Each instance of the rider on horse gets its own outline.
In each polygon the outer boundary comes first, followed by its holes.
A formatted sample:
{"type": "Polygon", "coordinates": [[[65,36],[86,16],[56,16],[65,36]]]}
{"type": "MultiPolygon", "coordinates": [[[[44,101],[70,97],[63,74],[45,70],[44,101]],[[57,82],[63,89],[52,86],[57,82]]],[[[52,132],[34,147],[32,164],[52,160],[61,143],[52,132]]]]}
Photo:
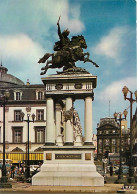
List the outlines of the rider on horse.
{"type": "Polygon", "coordinates": [[[41,73],[41,75],[45,74],[49,68],[62,68],[63,66],[63,71],[70,69],[76,69],[75,62],[77,62],[79,60],[84,62],[90,62],[97,67],[99,66],[89,58],[89,54],[90,55],[87,51],[86,53],[82,50],[87,48],[87,45],[84,36],[73,36],[70,41],[69,37],[68,39],[69,32],[70,33],[68,29],[67,29],[62,32],[61,31],[59,23],[60,17],[57,23],[58,29],[58,35],[60,39],[59,41],[55,43],[54,47],[54,51],[57,51],[53,53],[47,53],[37,62],[40,63],[45,63],[46,61],[46,66],[41,69],[42,70],[44,70],[45,71],[41,73]],[[47,59],[51,57],[51,60],[47,60],[47,59]]]}
{"type": "Polygon", "coordinates": [[[62,32],[61,31],[59,23],[60,17],[59,18],[59,19],[57,23],[58,29],[58,35],[60,39],[60,41],[56,42],[54,46],[54,51],[64,50],[65,48],[65,51],[70,42],[70,38],[69,40],[68,36],[70,32],[68,29],[67,29],[62,32]]]}
{"type": "Polygon", "coordinates": [[[75,60],[73,54],[72,48],[70,46],[71,42],[69,38],[68,37],[68,36],[70,32],[68,29],[68,28],[62,32],[61,31],[59,22],[60,20],[60,16],[59,19],[57,23],[58,29],[58,35],[60,39],[60,41],[56,42],[55,43],[54,47],[54,51],[62,51],[62,54],[66,54],[70,56],[68,57],[72,60],[70,61],[74,61],[75,60]]]}

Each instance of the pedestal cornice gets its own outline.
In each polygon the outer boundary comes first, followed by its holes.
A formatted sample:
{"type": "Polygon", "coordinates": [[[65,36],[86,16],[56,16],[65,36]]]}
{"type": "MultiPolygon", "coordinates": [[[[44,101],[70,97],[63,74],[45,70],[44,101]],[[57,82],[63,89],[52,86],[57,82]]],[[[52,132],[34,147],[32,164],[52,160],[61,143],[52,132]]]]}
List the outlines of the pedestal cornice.
{"type": "Polygon", "coordinates": [[[42,148],[44,151],[57,150],[71,150],[69,151],[74,150],[94,150],[95,148],[95,146],[93,145],[77,146],[64,146],[66,145],[62,146],[45,146],[47,145],[43,146],[42,148]]]}
{"type": "Polygon", "coordinates": [[[78,83],[87,82],[88,79],[88,82],[92,82],[93,84],[93,88],[96,88],[97,84],[97,76],[93,76],[92,74],[73,74],[71,75],[49,75],[46,77],[41,78],[44,84],[45,85],[49,83],[51,84],[56,83],[71,83],[76,82],[76,79],[78,83]]]}
{"type": "Polygon", "coordinates": [[[90,74],[75,74],[71,75],[50,75],[44,78],[42,78],[42,80],[45,86],[46,90],[46,96],[47,98],[51,97],[55,99],[56,98],[64,99],[65,98],[70,97],[74,99],[83,99],[89,96],[90,97],[92,97],[92,100],[94,96],[93,89],[96,88],[97,82],[97,76],[94,76],[90,74]]]}

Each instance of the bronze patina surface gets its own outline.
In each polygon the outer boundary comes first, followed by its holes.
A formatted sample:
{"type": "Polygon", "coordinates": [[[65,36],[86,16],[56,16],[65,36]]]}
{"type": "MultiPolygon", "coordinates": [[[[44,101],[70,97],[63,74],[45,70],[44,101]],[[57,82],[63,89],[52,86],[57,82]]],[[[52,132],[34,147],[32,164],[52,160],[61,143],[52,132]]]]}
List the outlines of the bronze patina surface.
{"type": "Polygon", "coordinates": [[[87,45],[84,36],[80,35],[76,36],[72,36],[71,41],[68,37],[69,33],[70,33],[68,29],[67,29],[62,32],[61,31],[59,22],[60,20],[60,16],[59,19],[57,23],[58,29],[58,35],[60,40],[56,42],[55,43],[54,48],[53,48],[55,52],[53,53],[47,53],[37,62],[40,63],[45,63],[46,61],[46,66],[40,69],[44,72],[41,72],[41,75],[45,74],[49,68],[63,68],[63,72],[58,72],[56,73],[66,74],[89,73],[84,69],[79,67],[78,69],[75,64],[77,61],[90,62],[96,67],[100,67],[97,64],[90,59],[89,58],[90,54],[87,52],[85,52],[82,50],[87,48],[87,45]],[[47,60],[50,58],[51,56],[51,60],[47,60]]]}

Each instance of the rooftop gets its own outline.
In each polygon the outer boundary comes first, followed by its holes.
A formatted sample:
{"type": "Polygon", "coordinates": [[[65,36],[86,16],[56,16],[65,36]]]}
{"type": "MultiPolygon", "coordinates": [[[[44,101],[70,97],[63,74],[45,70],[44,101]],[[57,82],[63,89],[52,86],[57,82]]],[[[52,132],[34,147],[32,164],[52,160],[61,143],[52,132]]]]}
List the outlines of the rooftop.
{"type": "Polygon", "coordinates": [[[1,61],[0,68],[0,88],[8,87],[23,86],[24,84],[25,83],[16,77],[12,75],[7,73],[8,71],[8,69],[7,68],[2,66],[2,62],[1,61]]]}

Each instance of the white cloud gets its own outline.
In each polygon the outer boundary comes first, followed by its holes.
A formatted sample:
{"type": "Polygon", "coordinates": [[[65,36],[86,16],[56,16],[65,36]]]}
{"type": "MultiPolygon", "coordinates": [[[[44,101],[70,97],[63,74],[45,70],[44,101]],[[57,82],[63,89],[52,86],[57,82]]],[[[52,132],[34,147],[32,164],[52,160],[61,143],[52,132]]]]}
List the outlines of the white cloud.
{"type": "MultiPolygon", "coordinates": [[[[25,34],[16,34],[18,35],[10,36],[4,36],[0,35],[0,52],[3,65],[9,69],[9,74],[11,74],[17,77],[23,81],[26,82],[27,79],[30,79],[31,84],[41,83],[41,75],[40,77],[41,68],[45,66],[45,64],[39,64],[37,63],[39,59],[39,58],[43,57],[43,55],[49,51],[48,46],[46,51],[37,43],[33,41],[30,37],[25,34]]],[[[47,73],[48,74],[52,74],[56,73],[57,69],[49,69],[47,73]]]]}
{"type": "Polygon", "coordinates": [[[73,33],[77,33],[81,32],[84,28],[84,24],[80,21],[80,6],[70,7],[68,1],[60,0],[55,2],[50,0],[48,2],[48,7],[46,4],[46,11],[47,15],[52,14],[52,19],[55,25],[56,21],[59,16],[61,16],[61,20],[60,22],[65,28],[69,28],[70,32],[73,33]],[[69,13],[72,17],[72,19],[69,18],[69,13]],[[52,11],[51,9],[52,6],[52,11]]]}
{"type": "Polygon", "coordinates": [[[39,44],[35,42],[33,42],[31,38],[24,34],[16,34],[18,35],[10,36],[1,36],[0,34],[0,52],[2,56],[2,58],[8,58],[21,59],[21,60],[25,58],[33,57],[34,56],[38,56],[43,50],[39,44]]]}
{"type": "Polygon", "coordinates": [[[35,0],[23,1],[13,0],[12,2],[12,6],[6,6],[8,5],[10,1],[8,0],[4,0],[5,4],[0,2],[0,13],[1,17],[0,18],[1,26],[3,26],[0,33],[6,35],[11,35],[23,33],[23,34],[27,34],[33,40],[39,42],[42,46],[42,47],[46,49],[50,44],[50,50],[52,49],[53,45],[54,42],[58,40],[57,30],[57,26],[56,24],[60,15],[61,15],[60,24],[61,28],[61,32],[67,28],[69,29],[71,34],[76,33],[76,34],[81,33],[84,28],[85,28],[83,23],[80,18],[81,14],[81,8],[79,4],[77,2],[77,6],[75,6],[67,0],[57,0],[59,1],[51,0],[35,0]]]}
{"type": "Polygon", "coordinates": [[[124,26],[125,27],[116,27],[110,30],[110,32],[105,36],[101,38],[99,43],[93,48],[92,49],[95,54],[104,56],[115,60],[116,63],[120,63],[122,60],[121,56],[120,54],[122,53],[122,49],[124,49],[126,37],[125,35],[127,35],[129,31],[128,27],[124,26]]]}
{"type": "Polygon", "coordinates": [[[60,20],[61,25],[65,28],[69,28],[70,32],[73,33],[77,33],[81,32],[84,28],[84,24],[80,21],[80,6],[77,5],[77,7],[75,6],[71,7],[68,2],[63,0],[55,1],[48,0],[48,4],[46,0],[46,3],[44,8],[46,13],[46,14],[50,19],[54,25],[59,17],[60,15],[61,17],[61,22],[60,20]],[[50,14],[53,17],[49,17],[50,14]],[[71,18],[69,17],[70,15],[71,17],[71,18]],[[52,6],[52,10],[51,8],[52,6]]]}
{"type": "Polygon", "coordinates": [[[1,36],[0,34],[0,51],[3,64],[3,65],[9,69],[9,73],[14,75],[23,80],[24,81],[25,81],[29,78],[31,79],[33,83],[39,82],[40,80],[40,75],[39,77],[41,66],[37,64],[37,63],[39,59],[45,52],[41,46],[37,43],[33,41],[32,40],[31,38],[24,34],[18,34],[15,36],[1,36]],[[35,80],[34,78],[35,76],[35,80]]]}
{"type": "Polygon", "coordinates": [[[123,99],[123,96],[122,89],[125,85],[126,86],[132,91],[133,89],[133,91],[137,90],[136,85],[137,78],[135,77],[128,77],[119,81],[116,81],[106,87],[105,90],[104,90],[100,92],[95,96],[97,96],[96,98],[101,101],[103,102],[112,99],[114,104],[119,103],[117,102],[121,99],[123,99]]]}
{"type": "MultiPolygon", "coordinates": [[[[68,29],[72,32],[70,33],[77,33],[81,32],[84,28],[84,24],[80,21],[80,9],[81,9],[79,5],[75,6],[72,7],[67,0],[60,0],[56,1],[52,0],[47,0],[45,1],[39,1],[37,4],[37,1],[33,3],[33,7],[36,7],[36,10],[39,10],[39,16],[38,14],[39,19],[38,23],[39,21],[41,28],[39,29],[44,30],[41,22],[44,21],[42,22],[46,23],[46,27],[45,31],[49,31],[51,26],[56,24],[59,17],[60,15],[61,17],[60,24],[65,28],[70,28],[68,29]],[[41,13],[40,11],[41,9],[41,13]]],[[[31,2],[30,5],[31,6],[32,6],[31,2]]]]}

